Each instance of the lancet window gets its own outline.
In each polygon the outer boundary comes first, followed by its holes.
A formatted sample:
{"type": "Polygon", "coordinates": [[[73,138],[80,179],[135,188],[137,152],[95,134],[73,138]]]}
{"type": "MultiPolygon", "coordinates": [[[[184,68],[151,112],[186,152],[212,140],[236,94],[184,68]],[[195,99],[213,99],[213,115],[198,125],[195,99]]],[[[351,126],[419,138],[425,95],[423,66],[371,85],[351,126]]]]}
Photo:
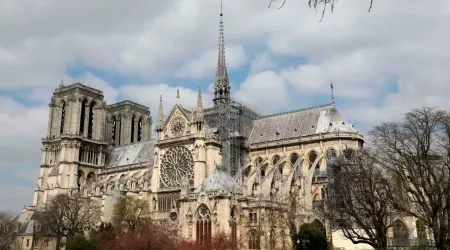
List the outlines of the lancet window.
{"type": "Polygon", "coordinates": [[[88,125],[88,133],[87,137],[90,138],[94,137],[93,136],[94,124],[94,112],[95,102],[92,102],[89,107],[88,125]]]}
{"type": "Polygon", "coordinates": [[[63,134],[64,132],[65,117],[66,113],[66,104],[63,100],[61,111],[61,119],[60,130],[60,134],[63,134]]]}
{"type": "Polygon", "coordinates": [[[201,205],[198,210],[197,218],[196,231],[196,241],[198,246],[208,246],[211,242],[211,215],[210,211],[206,205],[201,205]]]}

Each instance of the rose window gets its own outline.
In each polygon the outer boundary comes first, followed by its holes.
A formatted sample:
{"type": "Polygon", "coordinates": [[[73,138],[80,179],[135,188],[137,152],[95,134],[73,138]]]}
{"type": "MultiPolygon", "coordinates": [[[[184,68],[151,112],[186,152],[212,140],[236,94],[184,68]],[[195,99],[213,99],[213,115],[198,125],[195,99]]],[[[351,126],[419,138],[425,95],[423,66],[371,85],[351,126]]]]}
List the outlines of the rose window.
{"type": "Polygon", "coordinates": [[[194,174],[193,167],[193,158],[191,152],[187,148],[180,146],[169,149],[164,155],[161,160],[160,188],[178,188],[180,185],[182,180],[185,179],[189,180],[190,183],[193,183],[194,174]]]}

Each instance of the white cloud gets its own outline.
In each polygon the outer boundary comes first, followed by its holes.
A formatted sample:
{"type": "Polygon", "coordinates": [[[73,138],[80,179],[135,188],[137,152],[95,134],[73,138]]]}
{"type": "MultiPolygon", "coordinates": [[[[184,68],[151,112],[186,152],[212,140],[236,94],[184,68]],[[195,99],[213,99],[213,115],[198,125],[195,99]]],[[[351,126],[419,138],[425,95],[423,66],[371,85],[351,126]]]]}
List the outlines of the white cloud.
{"type": "Polygon", "coordinates": [[[289,96],[286,81],[274,71],[266,71],[251,75],[240,85],[240,89],[235,94],[235,98],[249,104],[266,112],[274,112],[279,111],[287,107],[289,103],[289,96]]]}
{"type": "Polygon", "coordinates": [[[275,61],[273,60],[271,56],[268,52],[264,52],[264,53],[257,54],[250,63],[250,73],[255,73],[271,69],[272,69],[277,66],[276,65],[275,61]]]}

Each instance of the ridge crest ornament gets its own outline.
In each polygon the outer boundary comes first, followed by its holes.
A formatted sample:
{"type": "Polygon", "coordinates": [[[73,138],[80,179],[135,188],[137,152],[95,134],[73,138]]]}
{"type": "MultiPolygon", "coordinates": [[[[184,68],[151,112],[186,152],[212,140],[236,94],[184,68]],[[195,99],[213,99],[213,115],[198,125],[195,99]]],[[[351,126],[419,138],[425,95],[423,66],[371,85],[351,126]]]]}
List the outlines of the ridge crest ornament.
{"type": "Polygon", "coordinates": [[[189,180],[189,185],[193,184],[194,176],[193,166],[194,164],[193,157],[190,151],[185,147],[181,146],[177,146],[169,149],[161,158],[161,167],[160,184],[160,188],[166,189],[171,188],[179,188],[183,179],[189,180]]]}

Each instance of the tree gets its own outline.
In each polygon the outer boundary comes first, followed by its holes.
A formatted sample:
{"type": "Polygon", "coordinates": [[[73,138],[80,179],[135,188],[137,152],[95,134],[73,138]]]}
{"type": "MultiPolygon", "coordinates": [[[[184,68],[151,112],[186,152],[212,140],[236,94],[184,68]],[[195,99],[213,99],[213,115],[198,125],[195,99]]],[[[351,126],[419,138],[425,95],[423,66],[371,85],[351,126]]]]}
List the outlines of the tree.
{"type": "Polygon", "coordinates": [[[425,108],[415,109],[405,114],[401,122],[387,122],[375,127],[370,133],[373,145],[379,161],[392,175],[396,184],[389,193],[395,209],[408,215],[416,218],[432,230],[437,249],[450,249],[450,229],[449,221],[450,215],[449,211],[450,205],[450,116],[448,112],[433,108],[425,108]]]}
{"type": "Polygon", "coordinates": [[[96,205],[91,203],[89,199],[83,197],[79,194],[72,195],[64,194],[58,194],[52,198],[49,202],[47,202],[44,208],[37,217],[42,228],[43,232],[56,236],[56,249],[59,248],[62,237],[71,238],[77,233],[83,232],[86,229],[94,228],[96,223],[98,222],[100,209],[96,205]]]}
{"type": "Polygon", "coordinates": [[[95,240],[91,238],[92,239],[88,239],[83,235],[85,234],[77,234],[71,238],[67,241],[66,248],[64,249],[69,250],[97,250],[97,246],[95,240]]]}
{"type": "Polygon", "coordinates": [[[135,198],[130,196],[125,196],[120,199],[114,206],[113,215],[112,221],[116,228],[120,228],[124,230],[133,231],[140,225],[147,223],[150,218],[150,214],[149,205],[147,201],[142,199],[135,198]]]}
{"type": "Polygon", "coordinates": [[[369,150],[361,150],[357,151],[345,151],[343,156],[336,157],[330,160],[327,167],[329,172],[329,195],[327,200],[328,216],[335,227],[343,232],[344,236],[350,240],[355,244],[364,243],[370,245],[376,249],[387,249],[387,231],[392,226],[395,214],[393,212],[388,192],[390,191],[389,184],[389,179],[369,150]]]}
{"type": "Polygon", "coordinates": [[[307,223],[300,226],[299,235],[300,242],[302,249],[307,249],[324,250],[328,249],[328,244],[326,236],[321,231],[314,223],[307,223]]]}
{"type": "MultiPolygon", "coordinates": [[[[330,7],[330,11],[333,12],[336,4],[337,4],[338,0],[308,0],[308,5],[310,8],[314,8],[317,12],[319,6],[323,5],[322,10],[322,19],[327,9],[327,7],[330,7]]],[[[271,7],[274,2],[281,2],[278,9],[282,9],[287,1],[288,0],[269,0],[269,8],[271,7]]],[[[368,0],[369,2],[369,7],[368,12],[370,12],[372,8],[373,4],[373,0],[368,0]]]]}
{"type": "Polygon", "coordinates": [[[232,237],[232,236],[221,231],[221,232],[216,233],[215,235],[211,237],[211,242],[209,245],[205,246],[197,246],[195,241],[185,241],[183,240],[179,242],[177,249],[184,250],[236,250],[240,249],[244,246],[243,242],[239,239],[238,238],[235,242],[232,237]]]}
{"type": "Polygon", "coordinates": [[[17,226],[15,222],[14,222],[11,214],[7,212],[1,211],[0,212],[0,249],[2,249],[7,250],[12,248],[15,239],[16,233],[15,227],[17,226]]]}

